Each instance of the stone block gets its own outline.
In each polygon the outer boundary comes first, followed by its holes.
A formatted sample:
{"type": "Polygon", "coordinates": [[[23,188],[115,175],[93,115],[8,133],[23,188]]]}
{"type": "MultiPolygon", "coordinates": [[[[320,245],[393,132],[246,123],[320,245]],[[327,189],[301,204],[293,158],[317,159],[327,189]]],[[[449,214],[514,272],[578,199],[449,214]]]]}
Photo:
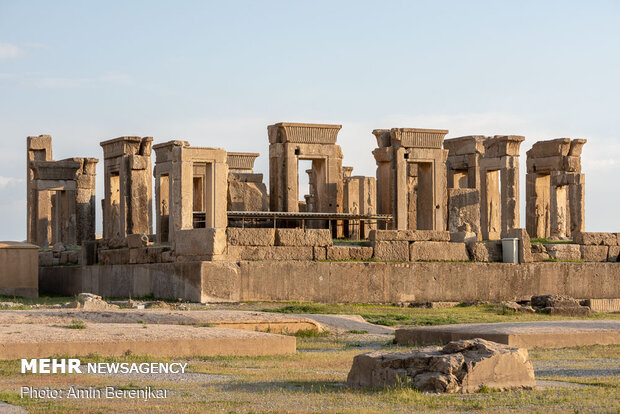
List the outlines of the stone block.
{"type": "Polygon", "coordinates": [[[535,262],[542,262],[550,259],[550,257],[548,253],[544,252],[538,252],[536,253],[532,253],[532,261],[535,262]]]}
{"type": "Polygon", "coordinates": [[[466,243],[437,242],[431,241],[422,241],[418,242],[413,242],[410,247],[410,261],[469,261],[470,259],[468,253],[466,243]]]}
{"type": "Polygon", "coordinates": [[[227,207],[229,211],[267,211],[269,208],[269,203],[266,186],[261,182],[257,183],[253,182],[235,181],[229,181],[228,183],[227,202],[227,207]]]}
{"type": "Polygon", "coordinates": [[[238,260],[260,261],[265,260],[274,260],[278,261],[282,260],[301,261],[310,261],[314,260],[314,251],[312,246],[229,246],[229,257],[238,257],[238,260]]]}
{"type": "Polygon", "coordinates": [[[229,245],[238,246],[273,246],[275,243],[275,229],[271,228],[235,228],[229,227],[226,231],[229,245]]]}
{"type": "Polygon", "coordinates": [[[590,311],[596,312],[609,313],[616,312],[620,312],[620,299],[587,299],[584,304],[592,310],[590,311]]]}
{"type": "Polygon", "coordinates": [[[469,232],[480,233],[480,197],[478,189],[448,189],[448,230],[451,232],[469,232]]]}
{"type": "Polygon", "coordinates": [[[607,261],[609,249],[609,246],[602,246],[580,245],[581,253],[581,259],[587,262],[602,262],[607,261]]]}
{"type": "Polygon", "coordinates": [[[98,259],[97,255],[98,251],[98,244],[99,246],[98,240],[91,240],[89,241],[83,241],[81,248],[81,264],[86,266],[93,265],[98,263],[98,259]]]}
{"type": "Polygon", "coordinates": [[[423,230],[372,230],[369,234],[369,239],[372,241],[450,241],[450,233],[447,231],[423,230]]]}
{"type": "Polygon", "coordinates": [[[374,251],[374,255],[375,259],[379,260],[402,261],[409,261],[409,241],[374,241],[372,244],[374,251]]]}
{"type": "Polygon", "coordinates": [[[470,232],[461,231],[457,232],[451,232],[450,235],[450,242],[461,243],[474,243],[478,241],[477,234],[473,232],[470,232]]]}
{"type": "Polygon", "coordinates": [[[536,385],[533,367],[526,350],[477,338],[451,342],[442,348],[438,347],[430,347],[408,352],[391,353],[384,351],[377,351],[356,356],[347,379],[348,386],[357,387],[395,387],[408,382],[417,389],[424,392],[469,393],[477,392],[484,387],[501,390],[518,389],[532,389],[536,385]]]}
{"type": "Polygon", "coordinates": [[[581,260],[581,250],[579,244],[546,244],[545,247],[551,259],[555,259],[561,261],[576,261],[581,260]]]}
{"type": "Polygon", "coordinates": [[[155,246],[153,247],[143,247],[134,249],[130,249],[129,263],[134,264],[159,263],[163,262],[162,255],[165,248],[160,246],[155,246]]]}
{"type": "Polygon", "coordinates": [[[224,255],[227,244],[226,229],[222,228],[199,228],[197,229],[190,229],[177,231],[174,240],[174,251],[177,256],[193,256],[200,257],[224,255]]]}
{"type": "Polygon", "coordinates": [[[607,262],[619,262],[620,260],[620,246],[610,246],[608,252],[607,262]]]}
{"type": "Polygon", "coordinates": [[[473,261],[478,262],[501,262],[503,259],[503,254],[501,242],[491,241],[481,242],[474,243],[467,245],[468,251],[470,256],[473,261]]]}
{"type": "Polygon", "coordinates": [[[99,262],[104,265],[108,265],[127,264],[129,263],[130,252],[128,248],[122,248],[120,249],[109,249],[99,250],[98,254],[99,262]]]}
{"type": "Polygon", "coordinates": [[[531,263],[533,260],[531,252],[531,246],[530,239],[529,235],[525,229],[519,228],[514,228],[509,230],[508,235],[509,238],[515,238],[519,239],[519,248],[518,246],[519,254],[519,263],[531,263]]]}
{"type": "Polygon", "coordinates": [[[327,229],[276,229],[275,234],[275,244],[278,246],[320,246],[324,247],[333,245],[333,241],[331,235],[331,231],[327,229]]]}
{"type": "Polygon", "coordinates": [[[361,261],[366,260],[371,260],[373,253],[373,247],[353,246],[333,246],[327,248],[327,260],[339,261],[348,260],[357,260],[361,261]]]}
{"type": "Polygon", "coordinates": [[[331,248],[329,247],[313,247],[313,260],[317,261],[322,260],[326,260],[327,258],[327,249],[331,248]]]}
{"type": "Polygon", "coordinates": [[[39,255],[39,266],[52,266],[54,257],[53,252],[49,251],[45,251],[47,252],[40,252],[39,255]]]}
{"type": "Polygon", "coordinates": [[[149,238],[147,234],[130,234],[128,235],[127,236],[127,244],[129,248],[139,248],[146,247],[149,243],[149,238]]]}
{"type": "Polygon", "coordinates": [[[578,232],[573,235],[573,240],[576,244],[585,245],[599,245],[614,246],[618,245],[618,239],[615,233],[589,232],[578,232]]]}

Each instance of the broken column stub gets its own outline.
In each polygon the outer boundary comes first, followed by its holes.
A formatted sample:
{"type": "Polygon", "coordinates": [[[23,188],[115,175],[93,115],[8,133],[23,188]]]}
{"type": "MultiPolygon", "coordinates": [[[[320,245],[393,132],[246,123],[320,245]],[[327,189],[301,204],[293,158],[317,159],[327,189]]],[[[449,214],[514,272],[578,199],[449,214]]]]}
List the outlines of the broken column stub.
{"type": "Polygon", "coordinates": [[[394,215],[393,228],[400,230],[445,230],[447,217],[447,198],[446,169],[445,164],[448,151],[441,148],[443,140],[448,131],[444,130],[407,128],[393,128],[389,129],[379,129],[372,131],[377,140],[378,148],[373,151],[377,166],[377,213],[394,215]]]}
{"type": "Polygon", "coordinates": [[[51,244],[76,245],[95,238],[95,179],[97,158],[70,158],[53,162],[51,154],[52,136],[44,135],[36,137],[27,137],[27,209],[28,241],[45,248],[51,244]]]}
{"type": "Polygon", "coordinates": [[[356,356],[347,379],[349,385],[355,387],[381,387],[412,386],[420,391],[454,393],[474,393],[485,387],[501,390],[522,389],[534,389],[536,384],[533,367],[526,349],[517,348],[477,338],[468,340],[453,341],[443,347],[430,347],[411,352],[392,353],[384,351],[378,351],[356,356]]]}
{"type": "Polygon", "coordinates": [[[583,139],[560,138],[552,140],[536,142],[527,153],[527,164],[526,187],[527,194],[526,205],[526,227],[531,237],[537,238],[570,239],[576,233],[585,232],[585,175],[581,173],[581,155],[583,147],[587,141],[583,139]]]}
{"type": "Polygon", "coordinates": [[[121,137],[101,142],[104,154],[104,198],[102,202],[103,210],[103,239],[123,239],[129,234],[152,234],[152,186],[151,153],[152,137],[121,137]]]}

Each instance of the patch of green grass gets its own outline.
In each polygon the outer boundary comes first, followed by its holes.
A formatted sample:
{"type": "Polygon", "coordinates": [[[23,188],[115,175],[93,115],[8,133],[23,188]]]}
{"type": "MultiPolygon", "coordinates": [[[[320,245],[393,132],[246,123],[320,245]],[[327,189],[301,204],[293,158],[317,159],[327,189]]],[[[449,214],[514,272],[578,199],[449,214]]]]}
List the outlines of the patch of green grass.
{"type": "Polygon", "coordinates": [[[80,320],[74,319],[71,324],[65,325],[53,325],[53,326],[61,328],[72,329],[86,329],[87,327],[86,323],[85,322],[80,320]]]}
{"type": "Polygon", "coordinates": [[[329,336],[329,332],[327,331],[320,331],[317,329],[302,329],[302,330],[295,331],[294,336],[300,338],[314,338],[325,337],[329,336]]]}
{"type": "Polygon", "coordinates": [[[275,309],[264,309],[263,311],[269,312],[284,313],[293,313],[322,314],[327,313],[325,305],[310,303],[305,303],[301,304],[294,304],[275,309]]]}
{"type": "Polygon", "coordinates": [[[356,329],[347,331],[347,333],[354,334],[366,334],[369,332],[365,330],[354,330],[356,329]]]}
{"type": "Polygon", "coordinates": [[[346,245],[365,246],[370,246],[370,242],[367,240],[344,239],[343,239],[333,239],[333,244],[336,245],[346,245]]]}

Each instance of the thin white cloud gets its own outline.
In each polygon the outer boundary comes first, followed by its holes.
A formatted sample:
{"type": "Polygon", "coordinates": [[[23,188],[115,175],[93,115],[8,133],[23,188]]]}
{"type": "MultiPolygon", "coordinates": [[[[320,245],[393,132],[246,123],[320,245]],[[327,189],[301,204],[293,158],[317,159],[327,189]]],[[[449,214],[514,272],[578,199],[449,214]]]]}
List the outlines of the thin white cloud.
{"type": "Polygon", "coordinates": [[[0,59],[8,59],[17,58],[23,55],[23,50],[19,47],[13,44],[5,43],[0,43],[0,59]]]}
{"type": "Polygon", "coordinates": [[[99,81],[110,84],[120,85],[124,85],[128,86],[134,84],[134,81],[132,77],[126,74],[117,71],[113,71],[105,74],[98,78],[99,81]]]}
{"type": "Polygon", "coordinates": [[[10,184],[15,184],[24,182],[24,179],[13,177],[8,177],[0,176],[0,189],[6,187],[10,184]]]}

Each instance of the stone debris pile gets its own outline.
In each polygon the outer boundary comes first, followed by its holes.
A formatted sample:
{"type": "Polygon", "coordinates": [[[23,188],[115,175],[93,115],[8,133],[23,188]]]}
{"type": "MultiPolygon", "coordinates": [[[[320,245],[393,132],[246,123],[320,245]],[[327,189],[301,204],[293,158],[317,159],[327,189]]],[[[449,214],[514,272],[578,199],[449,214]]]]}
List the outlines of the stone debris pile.
{"type": "Polygon", "coordinates": [[[403,385],[410,385],[421,391],[441,393],[469,393],[479,391],[483,386],[498,390],[521,389],[533,389],[535,385],[534,370],[526,349],[516,348],[478,338],[451,342],[443,347],[428,347],[416,351],[395,353],[377,351],[356,356],[346,382],[352,387],[391,387],[403,385]]]}

